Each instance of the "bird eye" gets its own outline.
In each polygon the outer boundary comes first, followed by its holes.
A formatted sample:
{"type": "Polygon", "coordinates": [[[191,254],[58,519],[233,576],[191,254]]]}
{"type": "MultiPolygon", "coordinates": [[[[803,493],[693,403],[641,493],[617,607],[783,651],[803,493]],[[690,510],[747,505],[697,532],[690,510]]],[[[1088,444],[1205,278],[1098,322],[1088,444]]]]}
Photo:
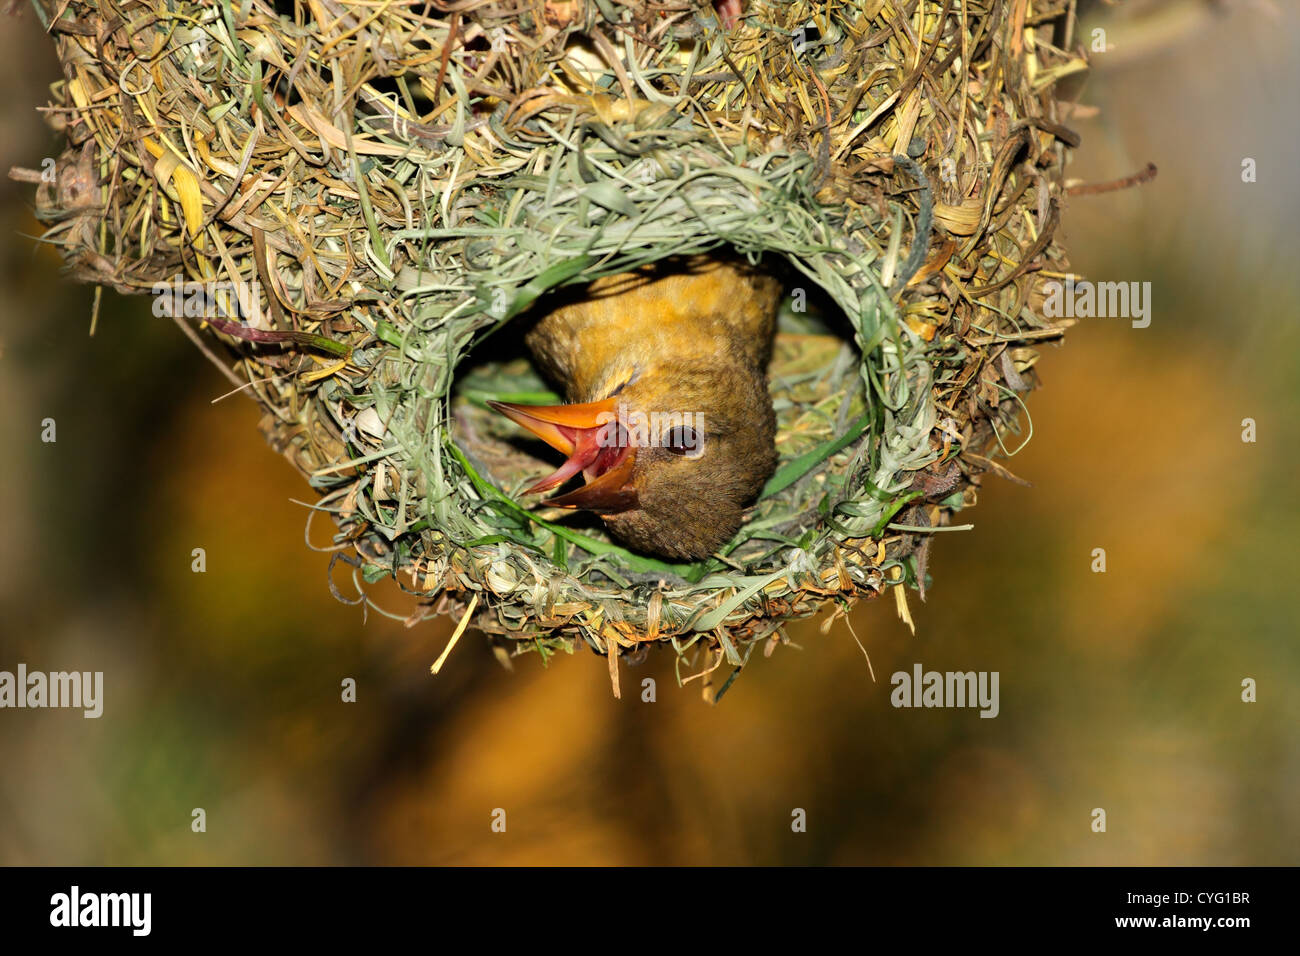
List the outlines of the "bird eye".
{"type": "Polygon", "coordinates": [[[663,447],[674,455],[681,456],[696,452],[701,449],[701,444],[694,429],[687,426],[679,426],[670,430],[664,438],[663,447]]]}

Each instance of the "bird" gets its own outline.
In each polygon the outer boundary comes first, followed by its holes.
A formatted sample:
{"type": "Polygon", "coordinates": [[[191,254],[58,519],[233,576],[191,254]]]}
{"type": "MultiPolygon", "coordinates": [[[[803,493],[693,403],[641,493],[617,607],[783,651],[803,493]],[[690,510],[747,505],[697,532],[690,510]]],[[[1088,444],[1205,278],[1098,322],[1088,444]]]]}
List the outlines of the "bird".
{"type": "Polygon", "coordinates": [[[738,257],[698,253],[598,279],[547,308],[523,337],[537,368],[555,383],[568,402],[560,405],[529,405],[492,401],[490,406],[567,456],[563,466],[525,490],[524,494],[551,491],[581,473],[586,484],[546,501],[546,505],[587,510],[597,513],[612,536],[633,550],[670,559],[694,561],[716,553],[742,526],[745,510],[774,471],[776,421],[766,378],[784,284],[771,270],[738,257]]]}

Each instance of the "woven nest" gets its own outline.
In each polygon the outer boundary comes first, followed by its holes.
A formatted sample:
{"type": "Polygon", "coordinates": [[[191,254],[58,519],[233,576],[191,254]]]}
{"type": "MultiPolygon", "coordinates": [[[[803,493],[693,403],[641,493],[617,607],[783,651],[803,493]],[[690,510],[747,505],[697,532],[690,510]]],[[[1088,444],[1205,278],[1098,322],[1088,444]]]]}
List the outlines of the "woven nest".
{"type": "Polygon", "coordinates": [[[1039,277],[1064,270],[1054,238],[1070,132],[1058,123],[1057,80],[1087,68],[1072,42],[1073,4],[1017,0],[746,3],[740,24],[723,30],[711,5],[690,0],[583,0],[199,3],[182,0],[38,0],[65,69],[49,117],[69,140],[54,183],[41,186],[37,207],[78,279],[142,294],[179,275],[191,282],[231,281],[255,292],[252,310],[213,293],[196,316],[172,296],[168,310],[229,376],[263,404],[265,436],[309,478],[337,527],[338,558],[352,563],[358,588],[389,575],[423,599],[413,620],[444,612],[489,634],[502,655],[589,646],[611,660],[659,640],[704,674],[729,663],[734,678],[759,640],[783,641],[782,622],[898,587],[925,587],[925,547],[1018,437],[1022,393],[1035,385],[1033,343],[1061,333],[1040,316],[1039,277]],[[623,549],[600,529],[514,499],[525,481],[549,470],[483,402],[555,399],[512,345],[511,320],[545,306],[547,293],[666,258],[723,249],[780,262],[793,276],[770,375],[781,462],[737,537],[711,559],[681,566],[623,549]]]}

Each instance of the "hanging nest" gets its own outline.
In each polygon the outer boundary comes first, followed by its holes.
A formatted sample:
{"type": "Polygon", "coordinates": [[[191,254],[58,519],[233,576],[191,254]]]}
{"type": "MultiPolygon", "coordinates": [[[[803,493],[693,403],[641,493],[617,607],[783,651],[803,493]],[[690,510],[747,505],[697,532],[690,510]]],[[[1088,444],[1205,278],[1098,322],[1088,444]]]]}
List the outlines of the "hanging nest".
{"type": "Polygon", "coordinates": [[[1055,84],[1087,66],[1072,44],[1073,3],[1021,0],[749,1],[731,30],[700,0],[543,0],[384,3],[151,0],[37,0],[66,72],[48,116],[69,141],[54,181],[39,188],[38,209],[76,278],[127,293],[151,293],[221,368],[263,405],[265,436],[308,477],[336,526],[337,559],[352,563],[358,589],[388,575],[422,598],[412,621],[446,612],[490,635],[500,655],[588,646],[616,661],[652,641],[671,643],[681,664],[710,673],[725,662],[738,674],[758,640],[782,641],[781,623],[896,588],[924,588],[926,545],[973,496],[980,476],[1020,442],[1021,395],[1035,384],[1033,344],[1061,333],[1041,316],[1041,279],[1065,268],[1055,238],[1066,151],[1078,141],[1063,125],[1055,84]],[[738,535],[711,559],[680,565],[625,550],[602,531],[515,498],[528,479],[550,470],[484,402],[555,400],[524,359],[508,355],[512,319],[545,306],[547,293],[667,258],[721,250],[782,263],[792,277],[770,375],[781,461],[738,535]],[[206,283],[198,310],[169,284],[206,283]]]}

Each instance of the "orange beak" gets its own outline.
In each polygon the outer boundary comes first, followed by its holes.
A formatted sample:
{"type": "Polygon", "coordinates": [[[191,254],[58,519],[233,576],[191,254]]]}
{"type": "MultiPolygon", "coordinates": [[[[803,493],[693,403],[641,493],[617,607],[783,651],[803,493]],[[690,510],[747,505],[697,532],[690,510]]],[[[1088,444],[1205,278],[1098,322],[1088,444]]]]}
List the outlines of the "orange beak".
{"type": "Polygon", "coordinates": [[[613,397],[597,402],[550,406],[532,406],[489,401],[489,405],[567,456],[565,463],[556,471],[525,490],[525,494],[550,491],[580,472],[584,473],[587,483],[584,487],[547,501],[550,505],[591,510],[599,514],[611,514],[635,508],[638,502],[632,481],[636,452],[628,433],[617,421],[617,399],[613,397]]]}

